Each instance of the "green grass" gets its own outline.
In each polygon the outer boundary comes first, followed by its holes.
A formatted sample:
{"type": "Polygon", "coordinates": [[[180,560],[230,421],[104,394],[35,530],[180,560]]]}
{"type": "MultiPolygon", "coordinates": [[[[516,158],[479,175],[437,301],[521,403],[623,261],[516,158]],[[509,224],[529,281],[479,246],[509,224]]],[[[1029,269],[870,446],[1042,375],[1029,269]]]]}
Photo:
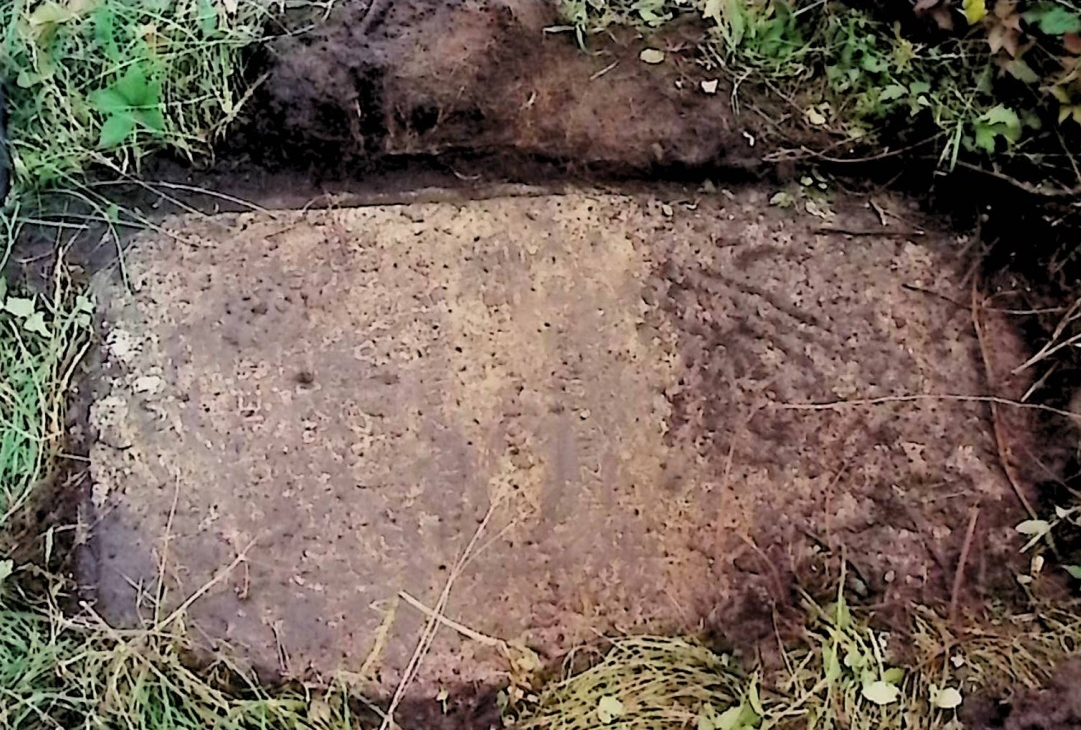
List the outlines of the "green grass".
{"type": "MultiPolygon", "coordinates": [[[[0,530],[25,503],[37,480],[47,475],[52,458],[63,437],[62,405],[60,399],[71,377],[74,361],[78,359],[80,345],[85,342],[89,324],[90,302],[81,296],[71,309],[57,308],[38,296],[18,296],[5,292],[4,280],[0,279],[0,423],[4,424],[0,432],[0,530]]],[[[62,300],[66,283],[57,280],[55,293],[62,300]]]]}
{"type": "Polygon", "coordinates": [[[608,642],[599,661],[583,671],[570,671],[512,706],[510,713],[521,730],[660,730],[692,727],[698,730],[765,730],[772,728],[879,730],[958,728],[957,711],[979,690],[1037,688],[1048,682],[1054,665],[1075,651],[1081,636],[1081,617],[1055,609],[1044,616],[1045,625],[1037,626],[1032,615],[953,626],[928,611],[918,614],[910,637],[890,636],[873,628],[865,613],[854,613],[842,599],[824,608],[807,599],[808,623],[804,632],[781,649],[781,667],[764,672],[752,659],[749,669],[730,654],[719,654],[690,639],[666,637],[624,637],[608,642]]]}
{"type": "Polygon", "coordinates": [[[104,0],[81,2],[0,0],[0,25],[4,30],[0,64],[9,80],[9,129],[15,194],[82,183],[84,172],[97,166],[123,173],[137,173],[140,161],[151,151],[168,148],[190,157],[205,154],[239,109],[242,53],[261,38],[271,5],[259,0],[104,0]]]}

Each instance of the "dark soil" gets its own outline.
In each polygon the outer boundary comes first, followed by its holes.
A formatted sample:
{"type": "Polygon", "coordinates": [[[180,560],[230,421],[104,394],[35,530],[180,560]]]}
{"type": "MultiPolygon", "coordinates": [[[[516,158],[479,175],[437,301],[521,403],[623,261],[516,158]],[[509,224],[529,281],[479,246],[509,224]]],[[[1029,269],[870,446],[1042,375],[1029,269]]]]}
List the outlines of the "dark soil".
{"type": "Polygon", "coordinates": [[[699,83],[711,77],[693,63],[690,52],[703,33],[696,25],[678,25],[650,41],[650,46],[671,50],[664,65],[649,66],[638,59],[643,43],[630,33],[592,41],[589,54],[577,48],[574,33],[545,33],[561,22],[553,3],[542,0],[414,0],[393,3],[372,23],[365,2],[339,4],[329,21],[313,34],[279,40],[271,48],[270,77],[262,88],[251,130],[260,139],[265,161],[351,172],[391,157],[453,153],[490,153],[556,161],[580,170],[616,172],[707,168],[752,171],[761,168],[761,148],[755,146],[765,125],[749,116],[736,120],[724,86],[715,94],[704,94],[699,83]]]}
{"type": "Polygon", "coordinates": [[[1081,660],[1072,660],[1055,669],[1053,680],[1048,688],[1038,691],[1025,691],[1010,699],[972,698],[962,716],[966,726],[978,730],[1076,730],[1081,727],[1081,660]]]}

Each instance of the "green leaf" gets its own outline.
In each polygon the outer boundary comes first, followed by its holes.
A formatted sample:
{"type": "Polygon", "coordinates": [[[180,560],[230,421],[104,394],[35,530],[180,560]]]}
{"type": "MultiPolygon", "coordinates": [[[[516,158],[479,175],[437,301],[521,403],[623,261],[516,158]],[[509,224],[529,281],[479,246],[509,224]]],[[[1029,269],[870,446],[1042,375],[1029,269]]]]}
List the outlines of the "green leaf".
{"type": "Polygon", "coordinates": [[[722,713],[716,720],[714,724],[718,730],[732,730],[738,726],[744,713],[744,706],[741,704],[729,708],[722,713]]]}
{"type": "Polygon", "coordinates": [[[43,80],[39,74],[33,73],[26,69],[21,69],[16,76],[16,85],[21,88],[30,88],[39,83],[43,80]]]}
{"type": "Polygon", "coordinates": [[[92,313],[94,309],[94,305],[91,299],[85,295],[81,294],[76,296],[75,305],[76,310],[80,312],[92,313]]]}
{"type": "Polygon", "coordinates": [[[883,706],[891,704],[897,701],[900,696],[900,691],[896,686],[880,680],[863,686],[862,691],[863,697],[874,704],[879,706],[883,706]]]}
{"type": "Polygon", "coordinates": [[[4,307],[10,314],[16,317],[24,319],[31,316],[34,312],[35,308],[33,299],[28,298],[8,297],[4,307]]]}
{"type": "Polygon", "coordinates": [[[837,653],[832,646],[824,643],[823,650],[823,658],[825,673],[825,677],[828,682],[836,681],[840,677],[842,673],[840,662],[837,657],[837,653]]]}
{"type": "Polygon", "coordinates": [[[890,84],[883,89],[879,97],[882,102],[890,101],[902,98],[908,94],[908,90],[904,85],[898,84],[890,84]]]}
{"type": "Polygon", "coordinates": [[[218,25],[218,15],[216,5],[209,0],[199,0],[197,4],[197,14],[196,21],[204,37],[211,37],[217,29],[218,25]]]}
{"type": "Polygon", "coordinates": [[[46,325],[43,313],[39,311],[32,314],[23,321],[23,329],[29,332],[37,333],[44,337],[49,337],[49,331],[46,325]]]}
{"type": "Polygon", "coordinates": [[[1018,524],[1015,528],[1016,531],[1027,536],[1034,537],[1046,535],[1051,529],[1051,524],[1044,520],[1027,520],[1018,524]]]}
{"type": "Polygon", "coordinates": [[[604,724],[609,724],[615,719],[623,716],[626,712],[624,705],[619,699],[609,696],[605,696],[599,700],[597,708],[598,719],[604,724]]]}
{"type": "Polygon", "coordinates": [[[756,671],[751,677],[747,692],[747,701],[750,708],[757,716],[764,716],[764,711],[759,694],[758,685],[758,675],[756,671]]]}
{"type": "Polygon", "coordinates": [[[904,670],[898,667],[893,667],[882,672],[882,680],[894,685],[898,685],[903,681],[904,675],[904,670]]]}
{"type": "Polygon", "coordinates": [[[9,560],[0,560],[0,586],[2,586],[3,582],[13,573],[14,565],[12,560],[8,559],[9,560]]]}
{"type": "Polygon", "coordinates": [[[1029,23],[1038,25],[1041,32],[1048,35],[1062,35],[1081,32],[1081,16],[1061,5],[1053,2],[1041,2],[1034,8],[1023,14],[1024,19],[1029,23]]]}
{"type": "Polygon", "coordinates": [[[144,127],[153,132],[160,134],[164,132],[165,120],[160,107],[141,110],[135,113],[136,118],[144,127]]]}
{"type": "Polygon", "coordinates": [[[1081,565],[1065,565],[1064,568],[1069,575],[1076,580],[1081,580],[1081,565]]]}
{"type": "Polygon", "coordinates": [[[136,126],[134,114],[128,112],[111,115],[102,126],[101,133],[98,144],[99,148],[110,149],[118,146],[130,137],[136,126]]]}
{"type": "Polygon", "coordinates": [[[89,99],[92,107],[96,110],[108,115],[121,112],[125,112],[129,110],[131,106],[127,99],[115,88],[108,88],[95,91],[90,94],[89,99]]]}
{"type": "Polygon", "coordinates": [[[113,62],[118,62],[122,59],[115,35],[115,15],[108,4],[102,4],[93,14],[95,39],[100,47],[104,49],[106,58],[113,62]]]}
{"type": "Polygon", "coordinates": [[[860,652],[853,648],[850,648],[846,653],[843,662],[845,666],[851,669],[859,669],[863,667],[868,663],[868,659],[860,652]]]}
{"type": "Polygon", "coordinates": [[[973,142],[974,146],[983,150],[989,154],[995,153],[995,143],[996,135],[994,131],[991,127],[977,123],[974,128],[974,135],[973,142]]]}
{"type": "Polygon", "coordinates": [[[1010,108],[1000,104],[995,106],[980,118],[990,124],[1003,124],[1010,128],[1015,128],[1019,129],[1021,125],[1018,115],[1010,108]]]}
{"type": "Polygon", "coordinates": [[[145,106],[148,88],[146,76],[141,65],[137,63],[129,67],[122,78],[116,82],[113,88],[127,101],[130,106],[145,106]]]}

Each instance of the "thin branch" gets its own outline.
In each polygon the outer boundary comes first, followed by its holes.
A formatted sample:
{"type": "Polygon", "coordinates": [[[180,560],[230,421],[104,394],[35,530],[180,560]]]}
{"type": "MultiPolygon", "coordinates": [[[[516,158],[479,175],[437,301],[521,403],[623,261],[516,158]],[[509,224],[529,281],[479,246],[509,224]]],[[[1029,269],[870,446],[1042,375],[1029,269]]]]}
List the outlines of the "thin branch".
{"type": "Polygon", "coordinates": [[[979,505],[972,508],[969,521],[959,558],[953,581],[949,609],[949,616],[951,624],[956,624],[958,604],[964,578],[965,569],[972,544],[976,526],[980,511],[979,505]]]}

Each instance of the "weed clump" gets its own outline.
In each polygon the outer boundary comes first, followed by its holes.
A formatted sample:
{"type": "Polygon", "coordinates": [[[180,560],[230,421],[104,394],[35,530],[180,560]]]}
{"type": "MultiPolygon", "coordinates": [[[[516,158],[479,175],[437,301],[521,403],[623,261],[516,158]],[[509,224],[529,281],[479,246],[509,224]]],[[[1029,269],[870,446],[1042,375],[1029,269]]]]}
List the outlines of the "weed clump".
{"type": "Polygon", "coordinates": [[[658,28],[681,14],[698,16],[709,28],[709,38],[700,48],[700,61],[706,67],[726,70],[741,83],[758,84],[785,98],[797,110],[803,127],[836,136],[828,151],[855,156],[881,152],[883,147],[934,145],[939,166],[950,170],[962,160],[1020,163],[1041,170],[1039,183],[1051,176],[1066,186],[1081,185],[1075,157],[1081,150],[1081,8],[1071,0],[965,0],[929,0],[914,4],[888,3],[869,9],[826,0],[561,0],[562,11],[584,42],[590,33],[616,23],[658,28]]]}
{"type": "Polygon", "coordinates": [[[98,164],[122,173],[135,172],[145,153],[168,148],[188,157],[209,152],[211,144],[240,108],[242,52],[260,39],[270,11],[269,4],[255,0],[105,0],[90,2],[0,0],[0,26],[5,29],[0,59],[8,94],[8,126],[14,193],[80,182],[83,171],[98,164]]]}

